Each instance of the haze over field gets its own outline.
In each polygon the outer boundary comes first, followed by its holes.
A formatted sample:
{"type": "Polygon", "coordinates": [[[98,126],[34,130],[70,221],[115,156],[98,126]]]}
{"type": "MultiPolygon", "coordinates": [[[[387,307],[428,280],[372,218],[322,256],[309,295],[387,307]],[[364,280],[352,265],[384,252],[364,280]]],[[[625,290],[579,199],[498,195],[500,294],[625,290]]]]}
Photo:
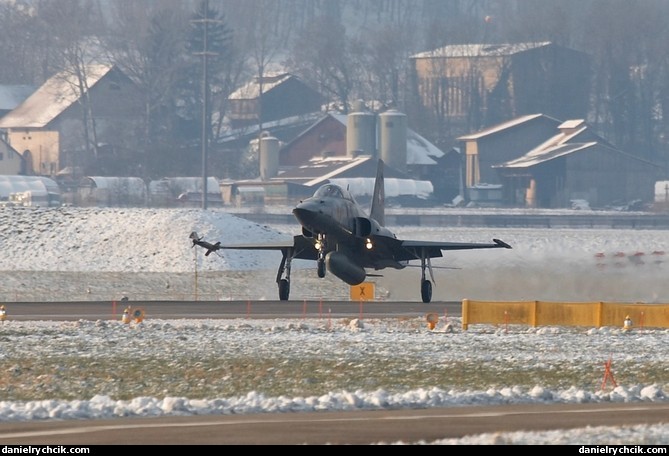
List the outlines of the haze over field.
{"type": "MultiPolygon", "coordinates": [[[[281,257],[279,252],[227,250],[204,257],[202,250],[191,248],[190,232],[196,231],[207,240],[221,243],[264,242],[287,238],[300,232],[297,224],[271,227],[252,223],[221,210],[179,209],[129,209],[71,208],[49,209],[5,208],[0,211],[0,247],[3,253],[0,260],[0,300],[32,300],[35,293],[53,300],[75,297],[79,299],[119,299],[123,294],[135,299],[180,299],[198,297],[210,299],[277,299],[276,273],[281,257]]],[[[479,242],[499,238],[512,245],[513,249],[444,252],[445,258],[434,260],[436,281],[432,301],[471,299],[600,301],[605,300],[669,302],[669,282],[663,279],[668,272],[669,230],[527,229],[455,227],[403,227],[394,228],[400,238],[479,242]]],[[[348,286],[329,273],[323,280],[317,278],[314,263],[295,260],[292,277],[291,300],[341,299],[349,296],[348,286]]],[[[386,269],[378,272],[384,277],[369,279],[377,283],[377,299],[402,300],[420,300],[420,268],[410,267],[400,271],[386,269]]]]}

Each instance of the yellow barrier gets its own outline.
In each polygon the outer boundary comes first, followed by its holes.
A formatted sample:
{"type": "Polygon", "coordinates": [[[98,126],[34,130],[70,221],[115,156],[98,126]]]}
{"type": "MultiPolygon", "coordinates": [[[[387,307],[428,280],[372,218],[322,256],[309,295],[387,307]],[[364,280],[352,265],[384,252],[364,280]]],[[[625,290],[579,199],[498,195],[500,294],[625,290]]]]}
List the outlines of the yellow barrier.
{"type": "Polygon", "coordinates": [[[622,327],[627,316],[631,318],[633,328],[651,327],[656,328],[669,328],[669,304],[620,303],[608,302],[560,302],[538,301],[479,301],[464,299],[462,303],[462,328],[467,331],[469,324],[518,324],[534,326],[564,325],[573,326],[591,326],[595,327],[610,326],[622,327]]]}

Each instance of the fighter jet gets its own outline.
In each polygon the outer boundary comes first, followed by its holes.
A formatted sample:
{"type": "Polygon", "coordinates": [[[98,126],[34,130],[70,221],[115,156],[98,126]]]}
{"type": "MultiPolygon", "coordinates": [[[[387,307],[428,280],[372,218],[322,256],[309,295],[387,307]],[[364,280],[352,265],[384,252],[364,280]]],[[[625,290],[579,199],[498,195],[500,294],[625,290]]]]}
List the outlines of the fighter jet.
{"type": "Polygon", "coordinates": [[[330,183],[321,186],[312,196],[299,203],[292,212],[301,226],[302,233],[285,242],[270,243],[223,245],[219,242],[213,244],[201,239],[195,231],[190,234],[193,245],[206,249],[205,256],[222,249],[278,250],[282,252],[282,259],[279,266],[276,279],[280,300],[289,300],[291,264],[293,259],[316,260],[318,277],[323,278],[328,271],[351,286],[361,284],[368,276],[375,275],[367,270],[381,270],[386,268],[403,269],[413,260],[420,261],[421,274],[420,287],[421,298],[425,304],[432,300],[432,285],[434,278],[431,258],[442,257],[442,250],[488,249],[497,248],[511,249],[510,245],[498,239],[493,239],[491,243],[471,243],[407,240],[399,239],[385,224],[384,162],[379,158],[370,212],[366,213],[346,188],[330,183]],[[425,274],[429,271],[430,279],[425,274]]]}

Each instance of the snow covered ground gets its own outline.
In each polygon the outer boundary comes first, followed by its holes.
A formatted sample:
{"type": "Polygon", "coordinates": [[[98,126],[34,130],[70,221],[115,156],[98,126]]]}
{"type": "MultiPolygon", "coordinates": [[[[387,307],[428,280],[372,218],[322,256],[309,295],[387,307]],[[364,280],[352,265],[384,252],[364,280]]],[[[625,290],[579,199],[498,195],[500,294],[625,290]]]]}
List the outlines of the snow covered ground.
{"type": "MultiPolygon", "coordinates": [[[[444,317],[434,332],[428,330],[423,319],[303,320],[148,320],[136,327],[115,321],[33,322],[7,321],[0,326],[0,357],[5,367],[0,385],[0,420],[86,419],[133,415],[280,412],[369,409],[384,407],[435,407],[512,403],[668,401],[669,387],[669,330],[640,328],[627,334],[618,328],[501,328],[478,324],[463,332],[457,319],[444,317]],[[601,389],[605,360],[611,359],[618,386],[601,389]],[[445,331],[448,322],[455,331],[445,331]]],[[[250,223],[219,210],[180,209],[32,209],[0,208],[0,300],[15,301],[82,299],[156,298],[277,299],[274,278],[280,257],[269,252],[233,251],[206,257],[192,248],[188,235],[194,230],[207,239],[227,243],[272,240],[298,233],[297,226],[268,227],[250,223]]],[[[598,300],[669,302],[664,251],[669,245],[668,231],[451,228],[397,227],[399,237],[483,242],[497,236],[513,246],[513,250],[460,251],[434,264],[457,269],[438,269],[433,300],[487,299],[598,300]]],[[[394,442],[390,443],[523,444],[669,444],[669,416],[666,425],[486,435],[434,442],[394,442]]],[[[311,263],[295,267],[290,299],[338,299],[348,297],[348,288],[333,277],[317,280],[311,263]]],[[[419,269],[386,272],[377,282],[378,299],[419,299],[419,269]]]]}

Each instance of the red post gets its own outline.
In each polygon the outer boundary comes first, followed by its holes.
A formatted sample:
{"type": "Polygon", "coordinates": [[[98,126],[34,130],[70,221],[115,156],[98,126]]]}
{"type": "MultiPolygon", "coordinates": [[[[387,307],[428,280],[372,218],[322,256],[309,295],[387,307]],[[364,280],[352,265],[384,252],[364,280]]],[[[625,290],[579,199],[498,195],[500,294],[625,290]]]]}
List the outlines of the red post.
{"type": "Polygon", "coordinates": [[[303,317],[301,318],[305,319],[306,317],[306,306],[307,308],[306,298],[303,302],[303,317]]]}
{"type": "Polygon", "coordinates": [[[617,388],[617,384],[614,378],[613,374],[611,370],[612,358],[611,360],[611,356],[608,361],[605,362],[605,371],[604,376],[601,387],[602,391],[604,389],[606,384],[607,380],[610,380],[613,386],[617,388]]]}

